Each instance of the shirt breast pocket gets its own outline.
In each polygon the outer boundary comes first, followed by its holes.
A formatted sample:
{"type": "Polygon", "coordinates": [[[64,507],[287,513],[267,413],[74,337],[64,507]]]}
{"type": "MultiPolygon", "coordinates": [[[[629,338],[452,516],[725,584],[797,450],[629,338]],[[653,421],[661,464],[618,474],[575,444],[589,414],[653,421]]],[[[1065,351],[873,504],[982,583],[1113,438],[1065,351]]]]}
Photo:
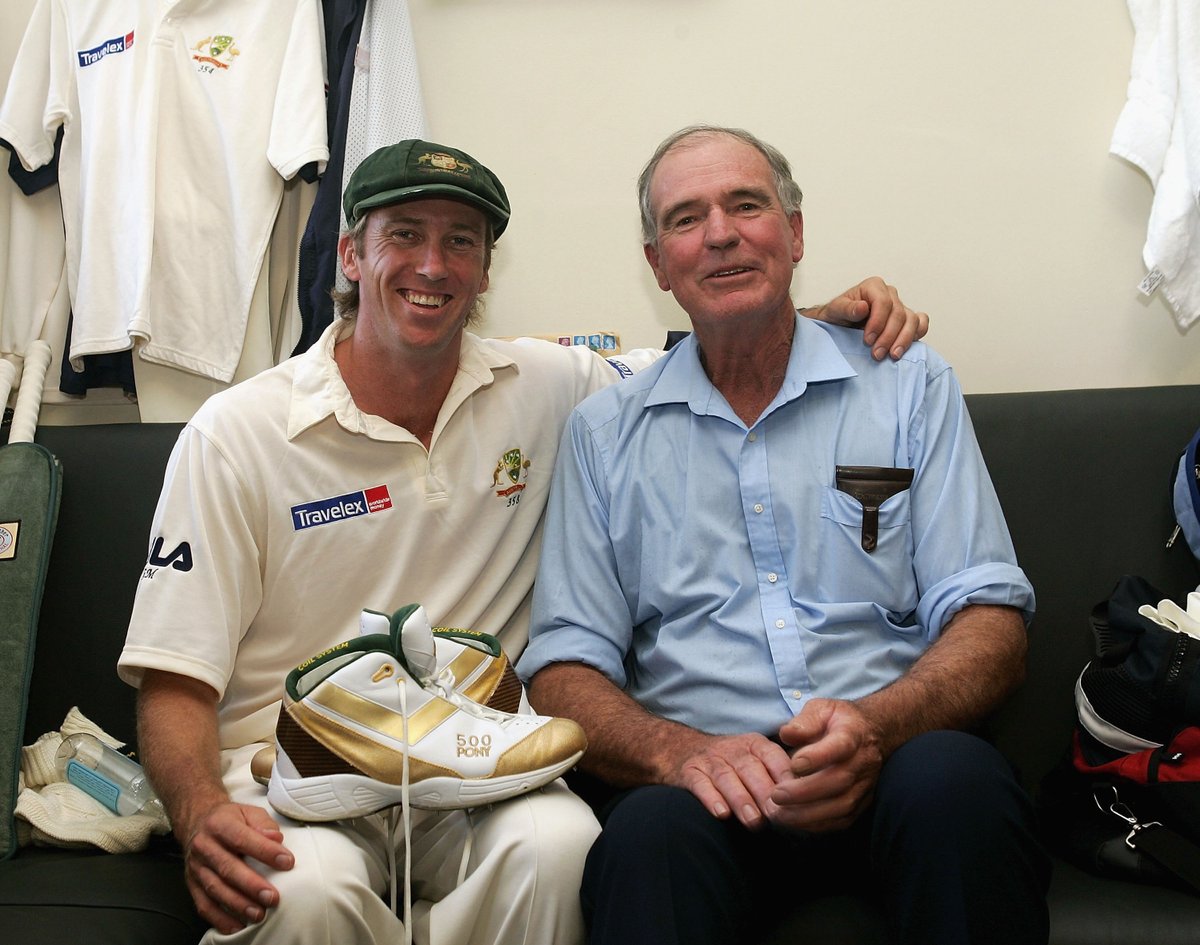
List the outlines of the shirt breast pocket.
{"type": "Polygon", "coordinates": [[[871,601],[894,614],[907,614],[915,608],[917,601],[911,530],[911,492],[905,487],[875,505],[864,506],[860,499],[833,486],[824,489],[821,513],[821,545],[816,551],[821,560],[819,575],[827,601],[871,601]]]}

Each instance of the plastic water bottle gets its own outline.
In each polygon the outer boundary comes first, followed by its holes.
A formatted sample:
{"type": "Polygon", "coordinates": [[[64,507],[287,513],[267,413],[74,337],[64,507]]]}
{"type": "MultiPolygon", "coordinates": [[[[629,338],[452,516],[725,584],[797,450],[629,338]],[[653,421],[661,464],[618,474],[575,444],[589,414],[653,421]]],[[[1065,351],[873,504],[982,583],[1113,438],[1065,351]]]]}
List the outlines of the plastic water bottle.
{"type": "Polygon", "coordinates": [[[162,810],[161,804],[140,764],[105,744],[91,734],[77,733],[64,738],[56,756],[57,769],[63,778],[83,790],[113,812],[122,815],[162,810]]]}

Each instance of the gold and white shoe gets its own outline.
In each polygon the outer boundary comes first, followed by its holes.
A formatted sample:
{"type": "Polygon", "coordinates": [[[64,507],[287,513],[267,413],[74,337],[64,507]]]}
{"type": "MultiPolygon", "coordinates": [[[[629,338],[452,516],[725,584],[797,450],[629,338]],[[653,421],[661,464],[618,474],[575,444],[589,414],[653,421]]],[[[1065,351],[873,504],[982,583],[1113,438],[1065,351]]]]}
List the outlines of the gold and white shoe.
{"type": "MultiPolygon", "coordinates": [[[[276,756],[268,787],[268,800],[278,812],[301,821],[326,821],[363,816],[399,804],[416,809],[446,810],[491,804],[531,791],[557,778],[580,760],[587,743],[581,728],[570,720],[500,711],[465,696],[451,666],[468,651],[482,653],[488,659],[475,661],[478,679],[507,664],[495,639],[480,633],[454,639],[464,650],[439,660],[438,644],[423,608],[411,604],[387,618],[387,633],[368,633],[319,653],[289,673],[276,734],[276,756]]],[[[369,623],[382,629],[382,622],[372,619],[369,623]]]]}
{"type": "MultiPolygon", "coordinates": [[[[435,676],[449,670],[454,677],[456,690],[474,702],[508,713],[532,714],[524,688],[510,662],[495,637],[475,630],[443,627],[432,627],[435,652],[435,676]]],[[[360,616],[360,635],[389,634],[391,615],[365,609],[360,616]]]]}
{"type": "MultiPolygon", "coordinates": [[[[492,636],[470,629],[433,627],[437,675],[448,669],[455,678],[454,688],[472,701],[503,712],[534,715],[525,690],[507,656],[492,636]]],[[[276,755],[276,747],[272,744],[261,748],[251,759],[251,773],[255,781],[264,786],[268,786],[276,755]]],[[[360,621],[360,634],[390,634],[390,615],[364,609],[360,621]]]]}

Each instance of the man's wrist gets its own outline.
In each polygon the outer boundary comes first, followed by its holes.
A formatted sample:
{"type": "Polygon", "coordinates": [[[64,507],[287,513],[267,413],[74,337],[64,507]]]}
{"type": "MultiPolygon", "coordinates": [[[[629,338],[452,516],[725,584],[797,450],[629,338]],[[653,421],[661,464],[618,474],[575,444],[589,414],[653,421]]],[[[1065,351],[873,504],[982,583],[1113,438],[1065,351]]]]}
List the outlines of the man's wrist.
{"type": "Polygon", "coordinates": [[[178,818],[171,818],[175,836],[186,854],[195,835],[199,833],[206,819],[219,807],[233,801],[225,791],[208,793],[204,798],[188,798],[178,805],[178,818]]]}

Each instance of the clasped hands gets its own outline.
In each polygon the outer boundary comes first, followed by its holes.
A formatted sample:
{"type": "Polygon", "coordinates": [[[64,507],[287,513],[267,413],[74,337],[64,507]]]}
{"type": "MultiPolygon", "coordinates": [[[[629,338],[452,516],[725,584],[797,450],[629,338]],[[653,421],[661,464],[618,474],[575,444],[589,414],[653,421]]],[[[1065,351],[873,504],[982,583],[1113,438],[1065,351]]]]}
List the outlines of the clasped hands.
{"type": "Polygon", "coordinates": [[[883,760],[880,737],[875,725],[856,704],[842,700],[814,699],[778,731],[783,746],[757,733],[707,737],[677,767],[671,782],[692,792],[713,816],[723,819],[732,816],[753,831],[770,825],[783,830],[822,832],[848,828],[871,801],[883,760]]]}

